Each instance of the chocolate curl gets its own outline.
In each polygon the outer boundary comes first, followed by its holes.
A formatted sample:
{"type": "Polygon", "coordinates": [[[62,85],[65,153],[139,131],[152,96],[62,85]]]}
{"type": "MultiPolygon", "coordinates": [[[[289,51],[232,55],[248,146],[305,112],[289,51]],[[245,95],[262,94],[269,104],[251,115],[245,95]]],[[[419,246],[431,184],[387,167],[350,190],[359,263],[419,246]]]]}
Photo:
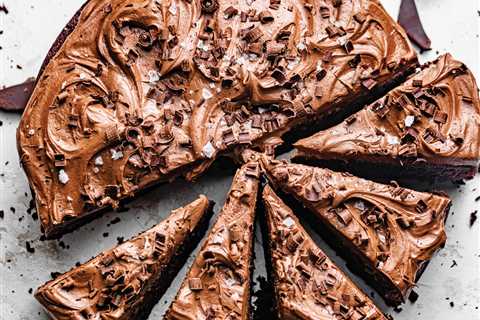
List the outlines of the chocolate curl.
{"type": "Polygon", "coordinates": [[[8,112],[16,112],[20,113],[24,110],[33,91],[35,82],[35,79],[27,79],[24,83],[16,85],[0,90],[0,110],[8,112]]]}
{"type": "Polygon", "coordinates": [[[406,30],[408,36],[415,44],[419,46],[422,52],[431,49],[431,41],[426,34],[421,22],[417,9],[416,5],[414,0],[402,0],[399,13],[398,20],[399,24],[406,30]]]}

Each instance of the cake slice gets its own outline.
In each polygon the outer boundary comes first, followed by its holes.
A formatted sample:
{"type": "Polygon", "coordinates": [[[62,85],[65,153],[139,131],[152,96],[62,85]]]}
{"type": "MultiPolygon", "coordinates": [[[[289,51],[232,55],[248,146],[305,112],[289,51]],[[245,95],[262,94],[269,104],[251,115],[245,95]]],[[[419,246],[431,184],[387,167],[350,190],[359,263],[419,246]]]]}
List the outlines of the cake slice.
{"type": "Polygon", "coordinates": [[[324,237],[347,261],[351,269],[363,276],[383,297],[388,304],[396,306],[404,302],[435,252],[444,246],[446,239],[445,222],[451,202],[447,196],[418,192],[403,188],[396,185],[385,185],[358,178],[348,174],[335,172],[330,170],[272,160],[264,160],[268,176],[274,187],[293,197],[305,207],[311,212],[305,214],[319,230],[324,237]]]}
{"type": "Polygon", "coordinates": [[[294,161],[309,162],[317,162],[363,175],[387,178],[415,178],[420,179],[438,177],[455,180],[472,178],[477,173],[480,157],[480,105],[477,86],[473,75],[463,63],[453,59],[450,54],[446,54],[426,66],[402,85],[360,112],[348,118],[344,122],[296,143],[295,147],[299,150],[294,161]]]}
{"type": "Polygon", "coordinates": [[[84,5],[58,38],[41,69],[34,91],[22,118],[17,134],[19,154],[35,197],[41,223],[47,238],[56,237],[95,217],[99,209],[118,206],[120,201],[156,184],[169,181],[181,175],[191,179],[203,172],[221,154],[238,154],[237,150],[249,147],[271,152],[284,136],[289,140],[316,132],[332,117],[352,113],[368,102],[372,102],[412,73],[417,65],[416,55],[404,31],[386,12],[378,0],[350,1],[310,1],[301,6],[295,0],[241,0],[234,3],[224,0],[187,1],[89,0],[84,5]]]}
{"type": "Polygon", "coordinates": [[[35,298],[40,302],[51,317],[56,320],[87,319],[95,319],[140,320],[147,319],[151,310],[167,289],[175,276],[207,229],[209,220],[212,214],[213,203],[204,196],[181,208],[172,211],[166,219],[149,230],[99,255],[88,262],[77,267],[40,287],[35,294],[35,298]]]}
{"type": "Polygon", "coordinates": [[[253,232],[260,168],[257,162],[249,162],[237,171],[225,204],[195,259],[175,298],[164,317],[165,320],[182,319],[210,320],[237,319],[248,320],[251,314],[250,307],[251,273],[253,269],[253,232]]]}
{"type": "Polygon", "coordinates": [[[387,319],[370,298],[359,288],[336,266],[314,242],[304,229],[292,211],[274,192],[268,185],[264,189],[262,199],[265,207],[266,223],[266,258],[267,264],[271,261],[269,273],[274,287],[274,294],[279,319],[325,320],[348,319],[355,320],[366,319],[370,320],[387,319]]]}

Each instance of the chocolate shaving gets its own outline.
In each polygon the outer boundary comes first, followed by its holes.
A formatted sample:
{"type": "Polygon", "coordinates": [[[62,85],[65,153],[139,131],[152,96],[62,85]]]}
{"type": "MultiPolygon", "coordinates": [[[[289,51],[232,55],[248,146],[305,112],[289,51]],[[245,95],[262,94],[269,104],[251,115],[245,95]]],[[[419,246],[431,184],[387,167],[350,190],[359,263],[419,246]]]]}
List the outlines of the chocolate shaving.
{"type": "Polygon", "coordinates": [[[22,112],[25,108],[32,93],[34,88],[35,81],[36,80],[32,78],[25,81],[24,83],[16,85],[0,90],[0,110],[10,112],[22,112]]]}
{"type": "Polygon", "coordinates": [[[238,10],[235,8],[231,6],[228,7],[228,8],[224,10],[224,13],[226,18],[230,18],[238,14],[238,10]]]}
{"type": "Polygon", "coordinates": [[[246,42],[251,43],[255,42],[260,39],[263,35],[263,33],[259,27],[255,27],[246,33],[243,38],[246,42]]]}
{"type": "Polygon", "coordinates": [[[377,84],[378,83],[374,80],[370,78],[368,79],[366,79],[362,81],[362,85],[366,88],[371,91],[377,84]]]}
{"type": "Polygon", "coordinates": [[[274,18],[270,11],[266,10],[265,10],[261,12],[260,12],[259,16],[260,22],[264,24],[274,21],[274,18]]]}
{"type": "Polygon", "coordinates": [[[477,219],[477,210],[476,210],[470,213],[470,220],[469,224],[470,228],[474,225],[477,219]]]}
{"type": "Polygon", "coordinates": [[[436,110],[434,114],[434,118],[433,119],[435,122],[443,124],[447,122],[448,114],[445,112],[439,111],[441,110],[436,110]]]}
{"type": "Polygon", "coordinates": [[[421,48],[421,51],[430,50],[431,48],[431,41],[426,34],[421,22],[417,9],[416,5],[414,0],[402,0],[399,13],[398,20],[399,24],[405,29],[409,38],[417,45],[421,48]]]}

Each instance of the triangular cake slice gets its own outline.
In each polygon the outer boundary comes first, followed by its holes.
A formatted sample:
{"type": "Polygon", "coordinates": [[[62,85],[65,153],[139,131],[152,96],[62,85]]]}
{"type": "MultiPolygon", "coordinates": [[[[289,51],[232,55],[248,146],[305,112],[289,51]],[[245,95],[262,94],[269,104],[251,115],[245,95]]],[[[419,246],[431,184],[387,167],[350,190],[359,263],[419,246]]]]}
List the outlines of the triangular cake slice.
{"type": "Polygon", "coordinates": [[[267,264],[271,266],[269,272],[274,288],[274,295],[279,319],[326,320],[347,319],[356,320],[365,319],[374,320],[387,319],[370,298],[359,288],[325,254],[314,242],[302,226],[292,211],[274,192],[267,184],[262,195],[266,218],[266,236],[267,264]]]}
{"type": "MultiPolygon", "coordinates": [[[[87,2],[58,39],[43,66],[34,90],[18,129],[18,147],[21,161],[35,195],[40,220],[47,237],[54,237],[69,231],[88,220],[86,216],[100,208],[117,206],[121,200],[157,183],[167,182],[180,175],[192,178],[201,173],[221,154],[231,154],[247,146],[271,152],[286,132],[296,137],[303,129],[324,126],[329,116],[354,112],[366,103],[371,102],[405,79],[417,66],[416,54],[403,30],[387,13],[378,0],[348,1],[335,0],[313,1],[300,5],[295,0],[241,0],[234,2],[223,0],[182,1],[96,0],[87,2]]],[[[301,134],[306,137],[316,130],[301,134]]]]}
{"type": "Polygon", "coordinates": [[[79,266],[40,287],[35,293],[35,297],[43,306],[52,318],[58,320],[83,319],[95,319],[140,320],[147,319],[151,310],[167,289],[175,276],[208,228],[208,223],[212,214],[213,203],[204,196],[181,208],[172,211],[166,219],[152,228],[110,250],[104,252],[86,263],[79,266]]]}
{"type": "Polygon", "coordinates": [[[447,196],[413,191],[394,185],[385,185],[366,180],[344,173],[281,161],[264,160],[268,176],[274,187],[297,199],[294,203],[300,203],[311,212],[304,215],[314,222],[325,238],[349,263],[350,268],[364,277],[384,298],[391,305],[397,305],[404,302],[435,252],[444,246],[446,239],[445,222],[451,202],[447,196]]]}
{"type": "Polygon", "coordinates": [[[441,177],[454,180],[471,178],[477,173],[480,157],[480,103],[477,86],[473,75],[464,64],[453,59],[450,54],[446,54],[426,66],[402,85],[360,112],[348,118],[344,122],[296,143],[298,151],[295,161],[316,162],[343,168],[358,174],[377,177],[410,178],[441,177]]]}
{"type": "Polygon", "coordinates": [[[195,259],[175,298],[165,316],[165,320],[182,319],[210,320],[237,319],[247,320],[251,317],[250,304],[250,285],[253,260],[253,233],[260,169],[258,162],[249,162],[237,171],[225,204],[195,259]]]}

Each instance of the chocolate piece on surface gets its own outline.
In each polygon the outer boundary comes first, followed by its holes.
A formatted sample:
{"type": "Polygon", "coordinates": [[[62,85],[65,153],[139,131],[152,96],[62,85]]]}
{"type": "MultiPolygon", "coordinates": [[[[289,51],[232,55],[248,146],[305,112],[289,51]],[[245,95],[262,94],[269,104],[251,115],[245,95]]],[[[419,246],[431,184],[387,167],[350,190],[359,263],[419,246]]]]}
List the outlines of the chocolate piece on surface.
{"type": "Polygon", "coordinates": [[[337,267],[314,242],[306,232],[293,212],[274,192],[268,185],[264,189],[262,197],[265,209],[268,238],[266,259],[271,261],[269,273],[270,280],[274,285],[274,295],[279,319],[301,319],[305,320],[328,319],[349,319],[360,319],[383,320],[387,319],[370,298],[359,288],[354,284],[352,280],[337,267]],[[293,233],[300,234],[305,240],[292,252],[288,246],[286,238],[293,233]]]}
{"type": "Polygon", "coordinates": [[[253,231],[257,194],[259,182],[258,178],[250,174],[249,166],[259,164],[251,162],[245,165],[237,171],[225,204],[218,216],[216,221],[209,233],[169,309],[165,315],[166,320],[181,319],[211,320],[218,319],[250,319],[250,287],[253,258],[253,231]]]}
{"type": "Polygon", "coordinates": [[[462,63],[453,59],[450,54],[446,54],[426,66],[402,85],[355,115],[356,121],[351,124],[347,121],[297,142],[295,146],[298,150],[295,161],[336,160],[340,159],[346,162],[348,170],[363,175],[388,178],[425,178],[440,177],[455,180],[471,178],[476,174],[480,159],[480,103],[477,86],[473,75],[462,63]],[[378,169],[383,166],[391,169],[378,169]],[[464,96],[470,97],[465,101],[464,96]]]}
{"type": "Polygon", "coordinates": [[[246,140],[238,138],[240,132],[248,130],[251,147],[262,149],[266,139],[292,132],[298,133],[322,124],[316,117],[352,112],[404,79],[417,64],[416,55],[401,27],[389,16],[377,0],[324,1],[333,14],[327,20],[319,15],[320,3],[314,1],[310,9],[298,4],[296,0],[257,0],[255,5],[269,11],[262,14],[263,23],[249,21],[260,18],[246,0],[234,5],[237,12],[249,12],[247,21],[242,22],[240,15],[231,16],[222,14],[230,5],[214,0],[201,1],[202,11],[196,2],[173,0],[169,6],[159,6],[157,1],[124,0],[97,0],[87,2],[58,39],[44,64],[32,97],[18,129],[18,147],[21,159],[35,197],[42,226],[47,236],[51,238],[67,232],[88,220],[98,209],[117,206],[119,201],[155,184],[169,181],[182,174],[192,179],[207,169],[219,154],[245,148],[246,140]],[[52,156],[64,152],[66,161],[61,176],[52,156]],[[107,197],[104,191],[106,185],[120,185],[118,198],[107,197]],[[300,104],[310,111],[289,116],[280,111],[289,108],[296,109],[300,104]],[[319,73],[323,78],[319,84],[325,89],[310,102],[306,102],[316,89],[319,73]],[[249,126],[256,116],[269,117],[275,121],[262,121],[262,126],[249,126]],[[270,76],[275,69],[282,70],[285,80],[279,82],[270,76]],[[132,142],[126,134],[132,125],[140,131],[132,142]],[[228,126],[234,133],[225,144],[222,133],[228,126]],[[223,107],[226,101],[232,104],[234,112],[229,115],[223,107]],[[335,27],[335,35],[327,38],[326,27],[335,27]],[[250,114],[246,115],[239,111],[244,104],[248,106],[250,114]],[[346,53],[342,38],[351,39],[346,53]],[[104,162],[103,166],[94,165],[99,156],[104,162]],[[241,24],[239,28],[232,28],[232,20],[241,24]],[[300,126],[309,120],[316,125],[300,126]],[[306,11],[299,14],[289,7],[306,11]],[[356,57],[359,63],[349,63],[356,57]]]}
{"type": "Polygon", "coordinates": [[[431,48],[431,41],[425,31],[421,22],[415,2],[415,0],[402,0],[399,12],[398,22],[406,31],[408,36],[414,43],[420,47],[421,51],[430,50],[431,48]]]}
{"type": "Polygon", "coordinates": [[[97,319],[140,320],[147,319],[152,308],[161,297],[208,227],[208,222],[212,214],[213,205],[204,195],[182,208],[172,211],[168,217],[157,225],[141,234],[126,241],[112,249],[104,252],[86,263],[79,266],[49,282],[38,289],[35,294],[35,298],[40,302],[52,318],[58,320],[83,319],[97,319]]]}
{"type": "Polygon", "coordinates": [[[349,263],[353,270],[363,276],[384,298],[387,303],[395,306],[403,302],[415,285],[426,266],[436,251],[443,247],[446,241],[445,222],[451,202],[448,197],[414,191],[396,186],[381,184],[355,177],[351,175],[303,165],[264,159],[264,165],[269,179],[274,187],[295,198],[312,213],[305,213],[306,217],[311,219],[330,243],[349,263]],[[351,218],[344,218],[347,211],[351,218]]]}
{"type": "Polygon", "coordinates": [[[35,79],[28,79],[23,83],[2,89],[0,89],[0,110],[10,112],[17,112],[22,113],[25,108],[30,97],[33,91],[35,83],[35,79]]]}

